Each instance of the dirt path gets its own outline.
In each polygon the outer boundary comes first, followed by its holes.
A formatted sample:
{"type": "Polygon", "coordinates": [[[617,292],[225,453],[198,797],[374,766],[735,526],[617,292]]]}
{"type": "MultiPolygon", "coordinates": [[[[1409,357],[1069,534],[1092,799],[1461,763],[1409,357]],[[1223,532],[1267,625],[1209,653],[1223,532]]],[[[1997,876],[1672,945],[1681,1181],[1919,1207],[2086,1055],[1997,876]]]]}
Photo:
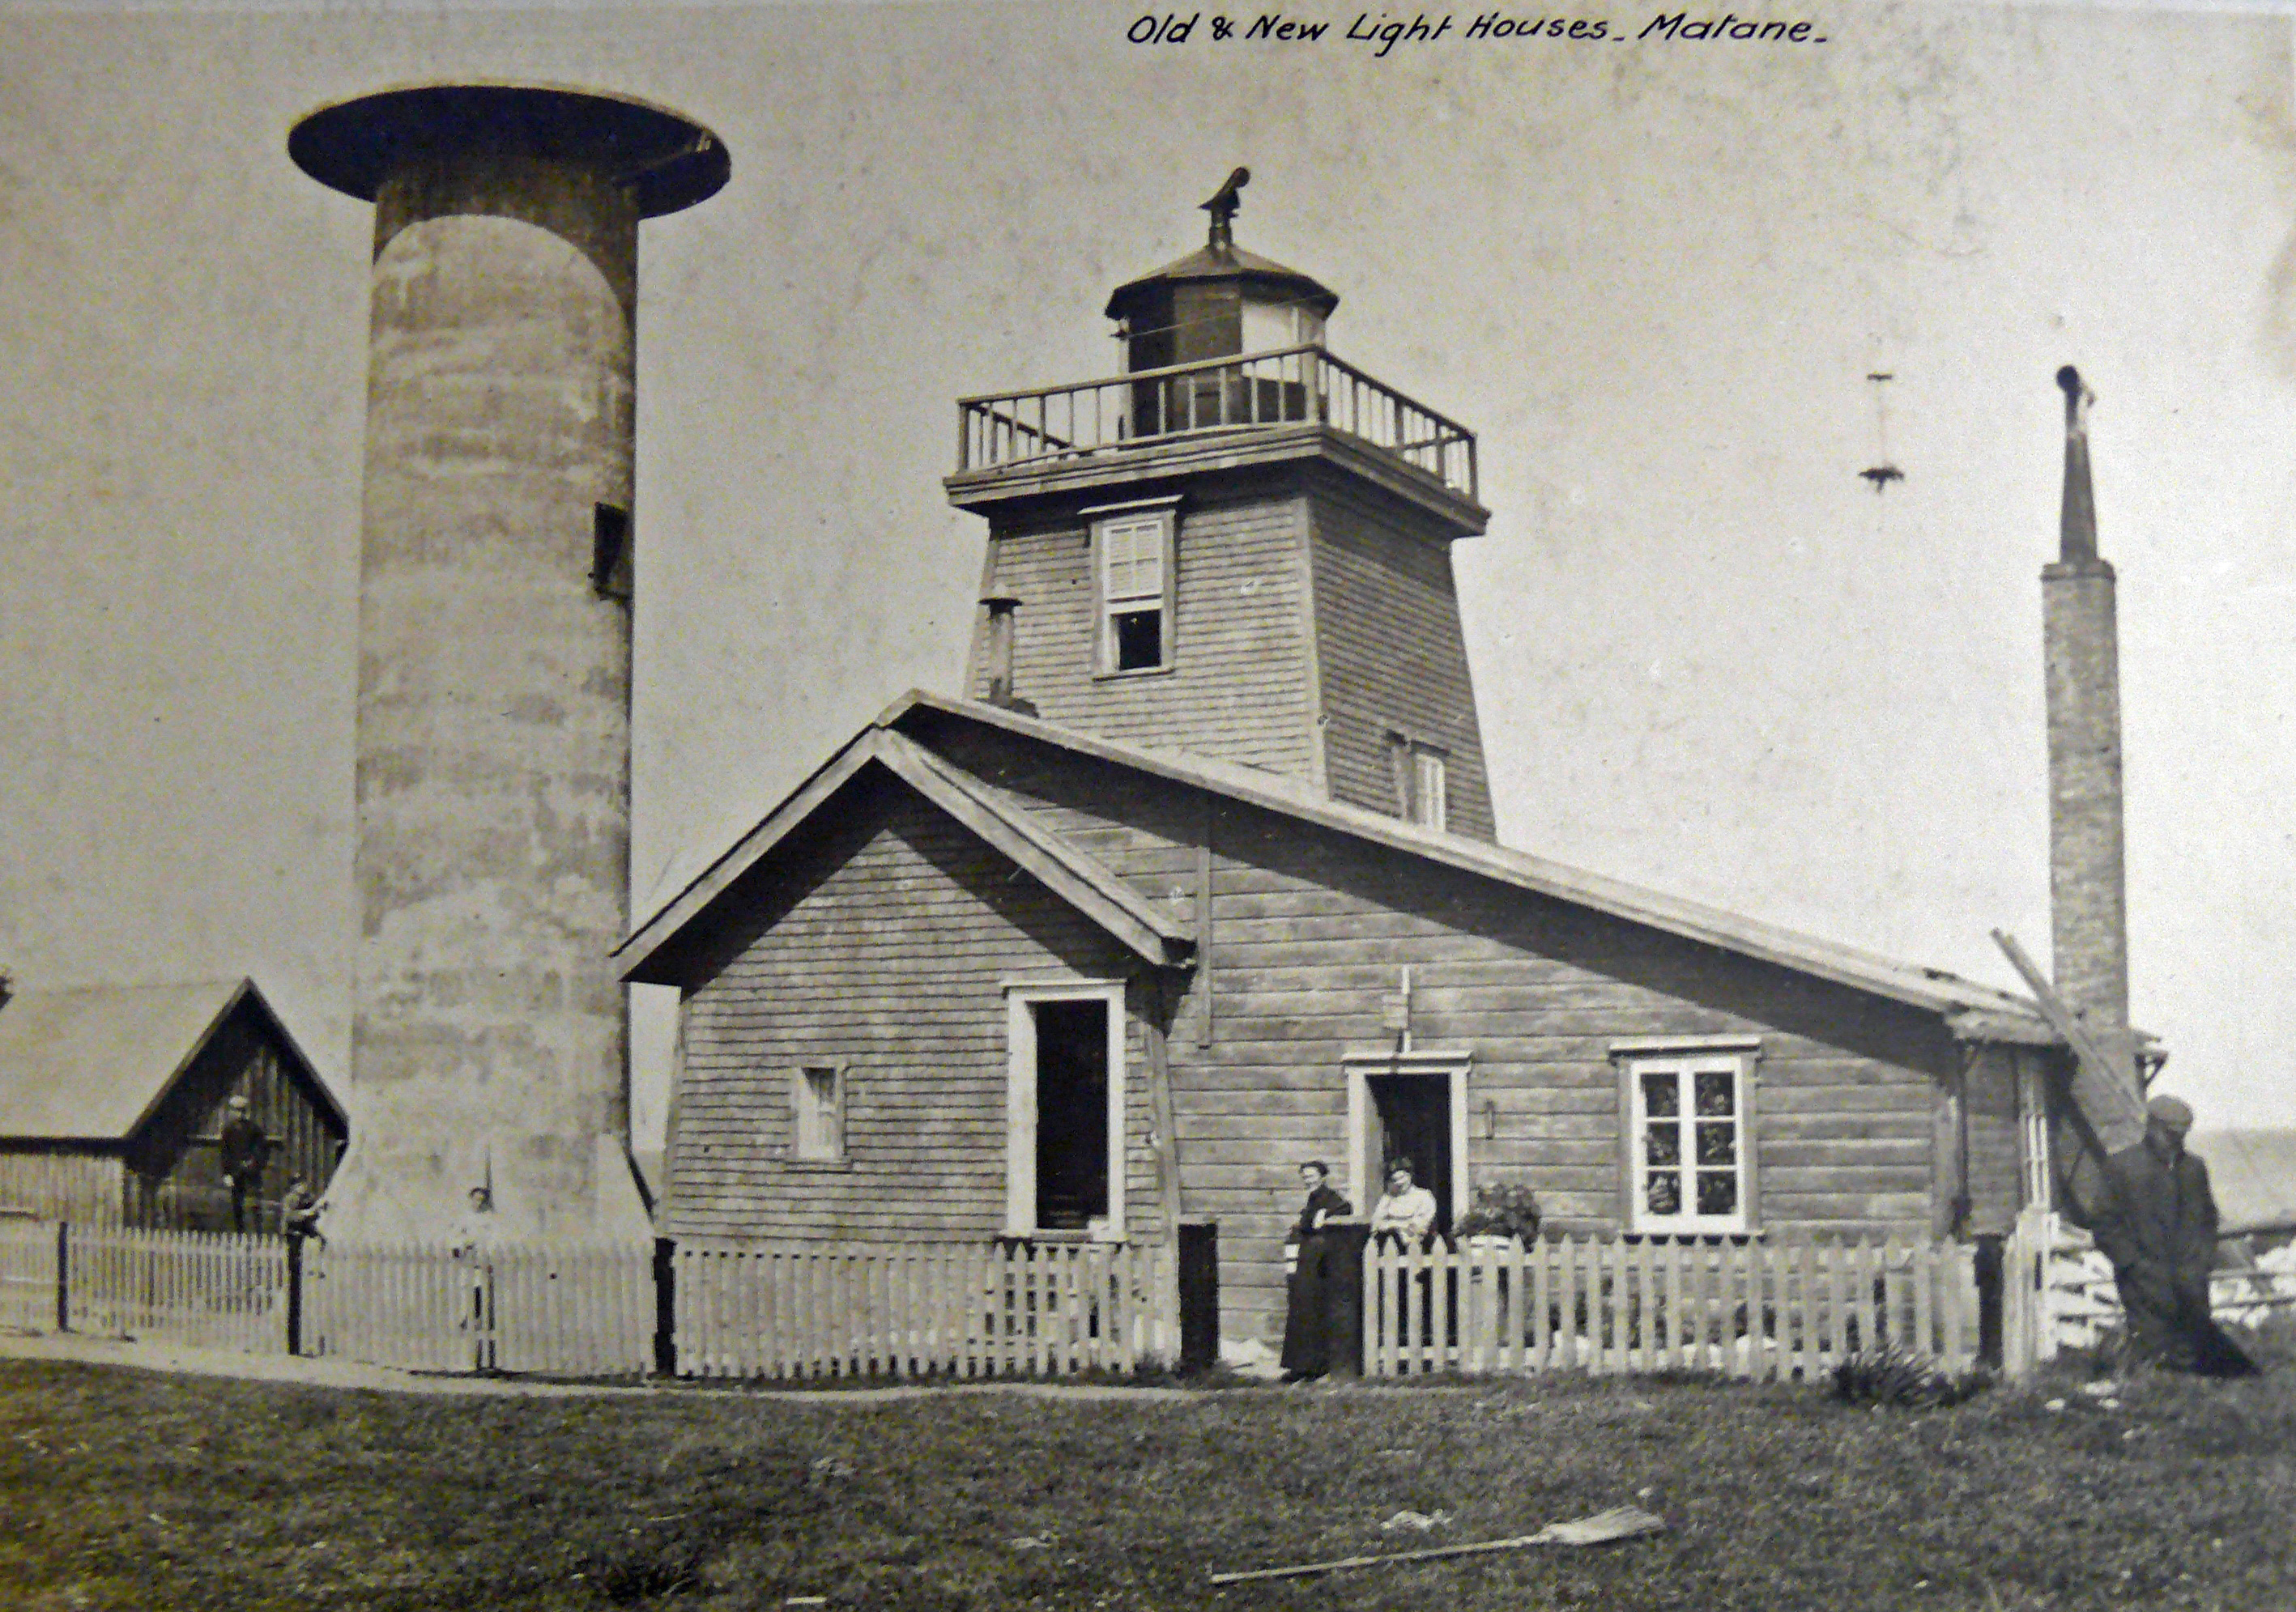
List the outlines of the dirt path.
{"type": "Polygon", "coordinates": [[[682,1383],[676,1385],[573,1383],[418,1373],[336,1360],[243,1354],[155,1342],[97,1338],[71,1334],[0,1335],[0,1358],[115,1365],[155,1371],[418,1395],[554,1397],[669,1398],[734,1395],[761,1403],[858,1409],[951,1394],[996,1394],[1070,1402],[1174,1403],[1201,1397],[1188,1389],[1171,1387],[987,1382],[829,1390],[762,1390],[682,1383]]]}

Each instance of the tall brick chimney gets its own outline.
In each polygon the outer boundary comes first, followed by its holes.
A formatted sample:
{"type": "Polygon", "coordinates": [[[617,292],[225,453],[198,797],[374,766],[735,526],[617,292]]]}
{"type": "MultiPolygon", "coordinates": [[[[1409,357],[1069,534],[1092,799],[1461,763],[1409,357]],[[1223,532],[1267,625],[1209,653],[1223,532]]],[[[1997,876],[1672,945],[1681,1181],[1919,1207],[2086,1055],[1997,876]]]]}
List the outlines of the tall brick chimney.
{"type": "Polygon", "coordinates": [[[2051,881],[2054,986],[2070,1009],[2083,1018],[2104,1054],[2136,1084],[2134,1051],[2129,1032],[2115,572],[2098,553],[2087,432],[2087,411],[2094,397],[2070,364],[2055,376],[2065,395],[2066,438],[2059,558],[2042,570],[2051,816],[2051,881]]]}

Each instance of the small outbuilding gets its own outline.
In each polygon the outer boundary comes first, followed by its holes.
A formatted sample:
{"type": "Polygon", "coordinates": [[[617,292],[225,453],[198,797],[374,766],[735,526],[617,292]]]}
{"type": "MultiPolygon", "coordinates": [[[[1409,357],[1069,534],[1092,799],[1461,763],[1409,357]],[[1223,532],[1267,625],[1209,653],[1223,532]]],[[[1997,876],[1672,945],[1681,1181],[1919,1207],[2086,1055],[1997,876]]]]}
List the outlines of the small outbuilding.
{"type": "Polygon", "coordinates": [[[244,1230],[277,1231],[279,1198],[295,1173],[323,1191],[348,1136],[347,1113],[251,979],[26,991],[0,1002],[0,1211],[139,1227],[215,1232],[233,1229],[231,1195],[220,1165],[221,1134],[232,1098],[242,1096],[264,1138],[260,1187],[248,1197],[244,1230]]]}

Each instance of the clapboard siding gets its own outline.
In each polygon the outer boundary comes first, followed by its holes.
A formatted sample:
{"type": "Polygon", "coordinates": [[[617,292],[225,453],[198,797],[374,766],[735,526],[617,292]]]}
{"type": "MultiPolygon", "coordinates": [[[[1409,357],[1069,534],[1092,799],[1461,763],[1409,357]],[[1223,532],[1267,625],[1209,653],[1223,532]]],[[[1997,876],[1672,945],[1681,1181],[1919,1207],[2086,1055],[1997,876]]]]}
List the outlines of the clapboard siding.
{"type": "Polygon", "coordinates": [[[1759,1223],[1855,1232],[1926,1232],[1937,1189],[1931,1148],[1935,1104],[1957,1054],[1936,1017],[1881,998],[1357,842],[1347,837],[1024,741],[950,724],[928,741],[1148,892],[1174,896],[1209,823],[1213,844],[1212,1043],[1198,1044],[1202,991],[1193,992],[1170,1038],[1185,1212],[1218,1216],[1226,1330],[1269,1337],[1281,1326],[1281,1236],[1293,1209],[1298,1160],[1346,1157],[1343,1055],[1382,1040],[1382,1010],[1410,965],[1414,1043],[1471,1047],[1470,1180],[1523,1180],[1538,1191],[1554,1223],[1582,1230],[1615,1230],[1622,1215],[1618,1076],[1609,1047],[1623,1036],[1759,1033],[1756,1156],[1759,1223]]]}
{"type": "MultiPolygon", "coordinates": [[[[1531,1184],[1558,1228],[1614,1232],[1625,1213],[1616,1041],[1631,1036],[1754,1034],[1761,1046],[1753,1104],[1756,1222],[1761,1229],[1927,1234],[1957,1184],[1939,1121],[1959,1077],[1961,1051],[1935,1013],[1446,866],[985,724],[928,711],[901,728],[964,769],[1005,808],[1027,812],[1185,923],[1211,922],[1193,977],[1176,970],[1168,1040],[1183,1212],[1218,1218],[1225,1330],[1270,1338],[1282,1324],[1282,1235],[1294,1210],[1300,1160],[1347,1158],[1344,1056],[1390,1041],[1382,1014],[1410,967],[1414,1043],[1470,1051],[1468,1180],[1531,1184]]],[[[673,1118],[671,1227],[678,1235],[719,1237],[994,1235],[1003,1219],[1004,978],[1052,969],[1109,978],[1144,967],[905,787],[866,771],[712,919],[716,957],[688,987],[683,1074],[673,1118]],[[850,1169],[795,1169],[786,1162],[788,1068],[816,1060],[849,1064],[850,1169]]],[[[1132,1026],[1128,1214],[1137,1232],[1152,1236],[1156,1199],[1143,1049],[1132,1026]]],[[[1970,1167],[1989,1182],[2002,1166],[1988,1153],[1970,1167]]]]}
{"type": "Polygon", "coordinates": [[[2021,1138],[2019,1117],[2016,1059],[2010,1048],[1987,1048],[1968,1066],[1963,1099],[1967,1109],[1969,1230],[1974,1233],[2006,1235],[2022,1205],[2021,1138]]]}
{"type": "Polygon", "coordinates": [[[1488,782],[1448,542],[1402,508],[1336,484],[1319,488],[1310,500],[1312,578],[1327,786],[1333,798],[1390,814],[1401,809],[1389,736],[1391,732],[1447,749],[1447,826],[1456,832],[1487,839],[1496,837],[1488,782]]]}
{"type": "MultiPolygon", "coordinates": [[[[858,776],[744,897],[742,922],[726,935],[705,979],[684,1000],[680,1067],[671,1127],[668,1223],[673,1236],[722,1239],[835,1238],[875,1241],[996,1234],[1003,1226],[1006,1081],[1004,980],[1021,975],[1124,978],[1136,961],[1086,920],[903,785],[873,770],[858,776]],[[846,1066],[847,1163],[836,1167],[791,1159],[790,1069],[820,1062],[846,1066]]],[[[1145,1236],[1159,1232],[1142,1028],[1128,1016],[1126,1203],[1128,1223],[1145,1236]]]]}
{"type": "MultiPolygon", "coordinates": [[[[1306,778],[1312,776],[1310,678],[1302,588],[1306,519],[1298,494],[1267,486],[1247,495],[1194,500],[1182,507],[1176,542],[1172,668],[1166,673],[1095,677],[1095,600],[1088,519],[1074,515],[992,531],[986,591],[1014,598],[1013,691],[1034,703],[1045,719],[1120,741],[1186,751],[1306,778]]],[[[973,696],[988,692],[985,656],[975,647],[973,696]]]]}

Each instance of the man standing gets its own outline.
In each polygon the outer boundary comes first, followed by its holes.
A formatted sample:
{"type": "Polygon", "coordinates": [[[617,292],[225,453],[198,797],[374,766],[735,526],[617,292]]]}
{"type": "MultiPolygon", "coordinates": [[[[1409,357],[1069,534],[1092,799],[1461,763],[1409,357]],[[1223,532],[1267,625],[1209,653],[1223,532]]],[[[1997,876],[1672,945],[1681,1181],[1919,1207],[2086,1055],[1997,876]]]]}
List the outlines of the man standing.
{"type": "Polygon", "coordinates": [[[2210,1313],[2210,1276],[2215,1264],[2218,1217],[2205,1165],[2183,1145],[2194,1117],[2186,1103],[2163,1093],[2150,1100],[2145,1141],[2105,1160],[2103,1172],[2112,1197],[2095,1229],[2096,1243],[2112,1263],[2132,1349],[2137,1359],[2181,1370],[2234,1373],[2254,1369],[2214,1324],[2210,1313]]]}
{"type": "Polygon", "coordinates": [[[464,1326],[472,1338],[474,1369],[481,1372],[492,1372],[496,1362],[494,1274],[491,1263],[496,1237],[495,1213],[490,1187],[481,1184],[469,1190],[467,1208],[455,1230],[454,1257],[462,1264],[468,1293],[464,1326]]]}
{"type": "Polygon", "coordinates": [[[255,1198],[258,1220],[260,1215],[260,1191],[269,1141],[261,1125],[252,1117],[248,1097],[235,1093],[227,1100],[227,1115],[219,1134],[219,1169],[230,1196],[232,1227],[234,1232],[247,1232],[248,1205],[250,1195],[255,1198]]]}

